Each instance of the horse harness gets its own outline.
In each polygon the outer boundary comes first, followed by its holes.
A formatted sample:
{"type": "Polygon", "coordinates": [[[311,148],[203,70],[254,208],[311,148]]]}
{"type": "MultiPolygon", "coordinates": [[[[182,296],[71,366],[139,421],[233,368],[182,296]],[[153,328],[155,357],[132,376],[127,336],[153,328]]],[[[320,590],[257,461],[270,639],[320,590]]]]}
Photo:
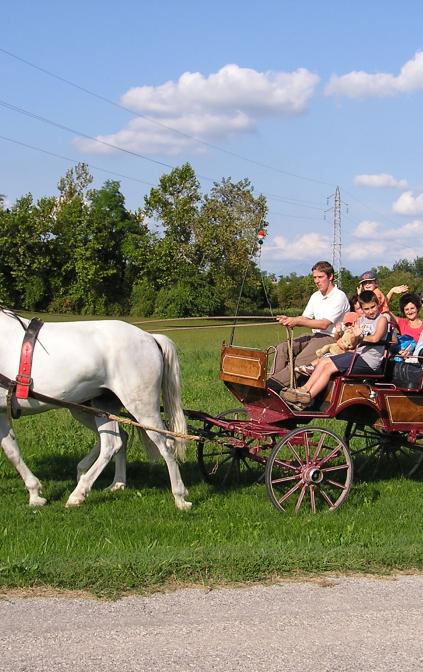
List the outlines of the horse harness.
{"type": "MultiPolygon", "coordinates": [[[[130,417],[123,417],[115,415],[103,409],[93,406],[89,401],[83,404],[58,399],[37,392],[32,389],[33,382],[31,377],[33,353],[38,334],[44,322],[34,317],[26,327],[20,318],[16,315],[25,331],[22,346],[18,373],[14,381],[0,372],[0,387],[7,389],[7,403],[6,410],[9,423],[12,424],[12,420],[20,417],[21,411],[17,406],[16,400],[32,398],[48,405],[65,408],[71,411],[81,411],[97,417],[101,417],[124,424],[130,424],[145,430],[150,430],[167,436],[192,440],[198,440],[201,436],[175,432],[165,429],[150,426],[139,423],[130,417]]],[[[162,353],[161,345],[157,343],[159,349],[162,353]]],[[[0,310],[3,308],[0,303],[0,310]]]]}
{"type": "Polygon", "coordinates": [[[32,373],[32,362],[34,349],[39,332],[44,323],[43,321],[37,318],[32,318],[27,327],[21,322],[25,332],[21,348],[19,367],[15,380],[10,379],[0,374],[0,384],[7,387],[7,412],[9,419],[20,417],[20,412],[16,407],[16,399],[28,399],[32,382],[31,371],[32,373]]]}
{"type": "Polygon", "coordinates": [[[45,322],[37,318],[33,318],[26,328],[23,322],[19,319],[25,331],[21,349],[19,369],[15,379],[11,379],[0,373],[0,386],[7,389],[7,404],[6,409],[9,422],[20,417],[21,412],[16,403],[16,399],[27,399],[31,397],[39,401],[56,406],[61,406],[70,410],[83,410],[96,416],[108,417],[108,414],[101,409],[75,403],[62,401],[34,391],[32,388],[33,381],[31,375],[33,354],[39,331],[45,322]]]}

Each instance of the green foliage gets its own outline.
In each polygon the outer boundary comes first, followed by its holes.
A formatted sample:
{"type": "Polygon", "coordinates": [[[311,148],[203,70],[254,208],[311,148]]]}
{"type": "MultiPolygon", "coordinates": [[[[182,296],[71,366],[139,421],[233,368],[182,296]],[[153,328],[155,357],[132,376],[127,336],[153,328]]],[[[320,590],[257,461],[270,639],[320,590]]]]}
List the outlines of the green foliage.
{"type": "Polygon", "coordinates": [[[216,290],[205,282],[201,280],[185,281],[180,281],[170,288],[162,288],[159,292],[156,299],[155,310],[155,315],[169,318],[208,315],[214,314],[220,303],[216,290]]]}
{"type": "MultiPolygon", "coordinates": [[[[264,195],[254,195],[254,188],[247,178],[234,183],[229,177],[215,183],[208,193],[201,193],[199,182],[191,165],[186,163],[163,175],[144,199],[144,207],[132,212],[127,209],[118,181],[107,180],[100,189],[91,189],[93,179],[86,164],[80,163],[58,180],[58,195],[44,197],[35,202],[31,194],[24,195],[9,209],[4,208],[4,197],[0,197],[0,300],[21,309],[84,314],[118,314],[180,316],[204,314],[233,313],[237,307],[241,286],[243,290],[239,306],[241,313],[252,314],[272,308],[293,315],[302,312],[306,299],[314,289],[310,275],[302,276],[293,273],[279,278],[260,272],[254,260],[259,251],[257,232],[266,225],[267,205],[264,195]]],[[[399,259],[391,269],[385,266],[375,268],[381,289],[387,293],[392,286],[407,284],[411,291],[422,291],[423,258],[417,257],[414,261],[399,259]]],[[[345,268],[341,270],[343,288],[349,297],[356,291],[358,277],[345,268]]],[[[392,299],[392,309],[397,312],[399,296],[392,299]]]]}
{"type": "Polygon", "coordinates": [[[133,284],[130,302],[131,307],[130,312],[131,315],[136,316],[148,317],[154,314],[156,296],[156,292],[148,279],[143,279],[133,284]]]}

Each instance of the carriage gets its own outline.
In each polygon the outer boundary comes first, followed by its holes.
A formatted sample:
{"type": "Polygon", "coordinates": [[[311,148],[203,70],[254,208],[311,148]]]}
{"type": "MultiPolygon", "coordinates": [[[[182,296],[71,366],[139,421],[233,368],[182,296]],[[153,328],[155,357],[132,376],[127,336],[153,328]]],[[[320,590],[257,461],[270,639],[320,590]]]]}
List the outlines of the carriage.
{"type": "Polygon", "coordinates": [[[221,352],[220,377],[242,407],[215,416],[193,411],[185,411],[188,418],[202,423],[197,449],[198,466],[206,480],[221,486],[240,480],[243,472],[252,472],[254,465],[258,466],[258,480],[265,480],[267,491],[274,506],[280,511],[295,512],[307,508],[314,513],[323,509],[335,510],[347,499],[353,480],[353,459],[362,470],[371,460],[375,469],[387,460],[405,475],[413,476],[423,461],[423,395],[421,366],[410,364],[412,375],[403,375],[406,365],[393,363],[387,346],[381,371],[365,377],[349,372],[332,378],[327,388],[314,400],[313,406],[299,412],[295,411],[274,391],[267,386],[268,371],[271,349],[265,351],[223,344],[221,352]],[[342,421],[345,428],[342,436],[332,429],[334,419],[342,421]]]}
{"type": "Polygon", "coordinates": [[[414,376],[398,377],[386,346],[382,370],[364,378],[348,372],[333,378],[311,407],[298,413],[267,385],[272,347],[266,351],[223,344],[221,352],[220,378],[242,406],[214,417],[204,412],[184,410],[181,404],[179,365],[175,345],[163,335],[150,334],[124,322],[108,321],[49,323],[32,335],[31,348],[28,338],[33,323],[0,306],[0,424],[1,446],[27,486],[30,506],[43,506],[46,501],[41,495],[41,483],[23,461],[11,424],[14,413],[31,415],[57,407],[69,408],[73,416],[96,433],[96,442],[89,455],[78,464],[78,484],[67,500],[67,506],[78,506],[83,503],[97,477],[111,459],[115,457],[115,477],[111,489],[124,487],[126,480],[125,452],[127,436],[116,413],[124,406],[130,417],[126,421],[136,425],[149,452],[160,453],[166,463],[176,506],[183,511],[191,507],[176,458],[183,456],[185,439],[196,439],[199,468],[207,481],[225,485],[258,467],[257,480],[264,480],[272,503],[280,511],[336,509],[347,499],[353,479],[353,457],[362,464],[376,457],[376,463],[388,458],[411,477],[423,462],[423,408],[422,367],[414,366],[414,376]],[[346,421],[343,437],[331,428],[329,420],[346,421]],[[165,427],[160,412],[160,396],[167,411],[169,427],[165,427]],[[195,423],[193,436],[187,434],[186,419],[195,423]],[[20,359],[26,372],[15,377],[20,359]],[[34,361],[29,362],[28,353],[33,351],[37,340],[34,361]]]}

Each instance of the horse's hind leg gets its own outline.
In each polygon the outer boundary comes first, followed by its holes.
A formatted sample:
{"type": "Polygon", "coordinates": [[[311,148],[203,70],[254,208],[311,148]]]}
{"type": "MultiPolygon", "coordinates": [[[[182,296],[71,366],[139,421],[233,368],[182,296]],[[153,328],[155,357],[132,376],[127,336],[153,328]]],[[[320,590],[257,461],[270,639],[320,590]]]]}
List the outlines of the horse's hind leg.
{"type": "Polygon", "coordinates": [[[112,458],[122,448],[123,444],[118,424],[114,421],[108,420],[104,418],[97,418],[95,419],[100,439],[100,452],[98,457],[86,473],[82,474],[76,487],[69,497],[66,506],[69,507],[78,506],[83,503],[90,491],[94,482],[112,458]]]}
{"type": "MultiPolygon", "coordinates": [[[[174,451],[174,443],[172,439],[165,439],[163,435],[146,429],[146,434],[155,444],[160,452],[166,463],[171,484],[171,488],[175,501],[176,507],[181,510],[189,510],[193,504],[185,499],[188,494],[188,491],[183,483],[179,468],[174,451]]],[[[162,423],[159,417],[155,422],[156,428],[162,428],[162,423]]],[[[153,424],[149,422],[148,424],[153,424]]]]}
{"type": "MultiPolygon", "coordinates": [[[[101,443],[94,418],[86,413],[76,411],[72,411],[73,417],[95,433],[98,439],[90,452],[77,464],[77,482],[79,482],[81,476],[87,472],[98,458],[100,453],[100,447],[101,443]]],[[[122,445],[114,457],[115,468],[113,482],[105,489],[110,491],[123,490],[126,485],[126,451],[128,439],[128,435],[126,431],[121,428],[119,428],[122,445]]]]}
{"type": "Polygon", "coordinates": [[[46,499],[40,496],[42,488],[40,481],[34,475],[23,461],[21,456],[14,432],[4,414],[0,414],[0,438],[2,447],[6,456],[21,476],[29,493],[29,506],[42,506],[46,503],[46,499]]]}

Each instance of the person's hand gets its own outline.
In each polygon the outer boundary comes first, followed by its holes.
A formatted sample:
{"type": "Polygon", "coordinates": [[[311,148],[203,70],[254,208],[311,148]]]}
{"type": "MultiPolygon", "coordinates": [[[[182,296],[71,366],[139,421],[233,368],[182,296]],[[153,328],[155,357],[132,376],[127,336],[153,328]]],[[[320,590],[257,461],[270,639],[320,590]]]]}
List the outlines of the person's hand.
{"type": "Polygon", "coordinates": [[[352,332],[354,336],[357,340],[360,340],[363,334],[363,330],[361,325],[357,322],[356,322],[352,328],[352,332]]]}
{"type": "Polygon", "coordinates": [[[287,327],[293,328],[293,327],[297,326],[297,318],[295,317],[290,317],[283,315],[279,315],[281,316],[276,316],[276,319],[282,324],[287,327]]]}
{"type": "Polygon", "coordinates": [[[413,348],[411,345],[407,347],[398,351],[397,355],[398,355],[404,359],[410,356],[412,352],[413,348]]]}
{"type": "Polygon", "coordinates": [[[390,292],[394,294],[399,294],[404,293],[409,291],[409,289],[408,285],[404,284],[403,285],[395,286],[391,288],[390,292]]]}

